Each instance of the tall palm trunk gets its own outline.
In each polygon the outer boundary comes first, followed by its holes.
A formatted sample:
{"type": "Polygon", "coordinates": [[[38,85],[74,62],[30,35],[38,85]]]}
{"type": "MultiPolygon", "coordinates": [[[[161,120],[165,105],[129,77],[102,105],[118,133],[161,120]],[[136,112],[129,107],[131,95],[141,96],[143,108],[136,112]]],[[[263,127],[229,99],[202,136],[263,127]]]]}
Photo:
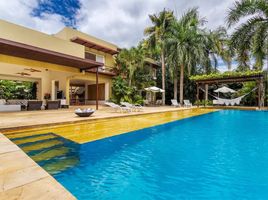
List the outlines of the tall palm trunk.
{"type": "Polygon", "coordinates": [[[165,65],[164,54],[164,50],[162,50],[161,55],[162,69],[162,88],[164,91],[162,94],[162,104],[165,105],[165,65]]]}
{"type": "Polygon", "coordinates": [[[177,95],[178,91],[178,73],[176,65],[174,68],[174,79],[173,77],[174,81],[174,99],[176,99],[177,100],[178,93],[177,95]]]}
{"type": "Polygon", "coordinates": [[[180,68],[180,104],[183,104],[183,100],[184,96],[183,92],[184,84],[184,65],[181,65],[180,68]]]}

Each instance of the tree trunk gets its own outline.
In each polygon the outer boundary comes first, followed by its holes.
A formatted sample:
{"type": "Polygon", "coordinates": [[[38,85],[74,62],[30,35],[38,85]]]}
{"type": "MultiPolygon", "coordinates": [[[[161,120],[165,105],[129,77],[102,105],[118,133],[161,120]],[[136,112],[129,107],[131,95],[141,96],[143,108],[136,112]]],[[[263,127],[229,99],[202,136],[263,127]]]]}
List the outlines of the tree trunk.
{"type": "Polygon", "coordinates": [[[184,65],[181,65],[180,70],[180,102],[181,106],[183,103],[184,93],[183,95],[184,80],[184,65]]]}
{"type": "Polygon", "coordinates": [[[174,99],[178,100],[177,99],[177,98],[178,94],[177,96],[178,90],[178,74],[177,67],[175,67],[174,70],[174,99]]]}
{"type": "Polygon", "coordinates": [[[166,93],[165,88],[165,65],[164,54],[164,50],[162,50],[161,55],[162,69],[162,88],[164,91],[162,94],[162,104],[165,105],[165,91],[166,93]]]}

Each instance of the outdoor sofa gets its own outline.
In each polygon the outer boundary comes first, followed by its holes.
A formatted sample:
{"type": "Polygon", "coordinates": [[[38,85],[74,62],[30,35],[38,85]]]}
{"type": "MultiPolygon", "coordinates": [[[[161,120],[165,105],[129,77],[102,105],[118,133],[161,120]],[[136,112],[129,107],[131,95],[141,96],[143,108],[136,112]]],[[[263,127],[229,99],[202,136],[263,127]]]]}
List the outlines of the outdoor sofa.
{"type": "Polygon", "coordinates": [[[8,104],[6,100],[4,99],[0,99],[0,112],[8,112],[21,111],[21,105],[14,105],[8,104]]]}
{"type": "Polygon", "coordinates": [[[43,101],[33,100],[29,100],[28,103],[27,109],[28,111],[37,110],[41,110],[43,103],[43,101]]]}
{"type": "Polygon", "coordinates": [[[46,109],[50,110],[53,109],[59,109],[61,106],[61,104],[59,100],[53,100],[55,101],[49,100],[46,102],[46,109]]]}

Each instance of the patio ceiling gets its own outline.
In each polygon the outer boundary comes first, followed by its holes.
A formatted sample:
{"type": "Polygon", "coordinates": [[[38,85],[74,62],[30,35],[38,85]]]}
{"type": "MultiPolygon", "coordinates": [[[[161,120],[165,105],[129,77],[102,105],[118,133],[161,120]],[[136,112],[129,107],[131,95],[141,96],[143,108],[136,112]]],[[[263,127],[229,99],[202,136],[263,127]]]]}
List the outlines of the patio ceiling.
{"type": "Polygon", "coordinates": [[[116,50],[106,47],[103,46],[87,40],[77,37],[75,37],[71,39],[71,41],[82,45],[87,47],[90,48],[100,51],[114,55],[115,54],[120,53],[118,52],[120,51],[116,50]]]}
{"type": "Polygon", "coordinates": [[[69,55],[49,50],[29,45],[12,41],[0,38],[0,53],[3,54],[18,57],[29,59],[46,62],[56,64],[73,67],[83,70],[92,69],[98,67],[102,67],[103,65],[104,64],[98,62],[69,55]]]}

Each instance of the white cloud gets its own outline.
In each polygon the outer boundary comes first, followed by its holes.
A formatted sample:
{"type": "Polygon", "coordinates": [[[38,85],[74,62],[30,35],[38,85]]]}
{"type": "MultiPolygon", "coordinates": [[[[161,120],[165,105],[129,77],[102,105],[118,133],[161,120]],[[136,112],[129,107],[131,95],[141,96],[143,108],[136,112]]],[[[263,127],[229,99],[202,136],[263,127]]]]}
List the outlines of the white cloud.
{"type": "MultiPolygon", "coordinates": [[[[149,14],[157,13],[165,8],[173,10],[177,16],[180,16],[190,8],[195,7],[199,7],[200,14],[208,20],[207,26],[210,28],[214,28],[225,23],[224,21],[228,7],[232,6],[233,0],[180,0],[181,1],[173,0],[119,0],[80,0],[81,8],[77,13],[76,17],[78,29],[84,32],[114,43],[122,47],[129,47],[137,44],[143,37],[143,32],[144,28],[150,25],[149,14]]],[[[44,13],[40,17],[34,16],[30,13],[38,6],[38,0],[10,0],[6,1],[2,0],[0,3],[0,18],[6,20],[31,28],[47,33],[54,33],[64,27],[64,17],[60,15],[44,13]]]]}
{"type": "Polygon", "coordinates": [[[41,18],[39,17],[32,16],[31,14],[34,8],[38,7],[38,0],[29,0],[25,1],[21,0],[12,0],[6,1],[2,0],[1,2],[0,0],[0,19],[1,19],[21,25],[34,29],[50,34],[58,31],[62,28],[64,27],[64,23],[62,21],[62,16],[55,14],[43,14],[41,18]]]}
{"type": "Polygon", "coordinates": [[[80,0],[81,4],[81,8],[77,16],[78,24],[78,29],[89,34],[91,34],[117,44],[122,47],[129,47],[138,43],[143,37],[143,32],[144,28],[150,25],[148,14],[156,13],[160,11],[164,8],[174,10],[177,16],[181,15],[189,9],[193,7],[199,7],[200,15],[208,20],[207,26],[212,29],[224,24],[227,11],[234,1],[230,0],[186,0],[177,1],[175,0],[127,0],[129,1],[123,0],[80,0]]]}

